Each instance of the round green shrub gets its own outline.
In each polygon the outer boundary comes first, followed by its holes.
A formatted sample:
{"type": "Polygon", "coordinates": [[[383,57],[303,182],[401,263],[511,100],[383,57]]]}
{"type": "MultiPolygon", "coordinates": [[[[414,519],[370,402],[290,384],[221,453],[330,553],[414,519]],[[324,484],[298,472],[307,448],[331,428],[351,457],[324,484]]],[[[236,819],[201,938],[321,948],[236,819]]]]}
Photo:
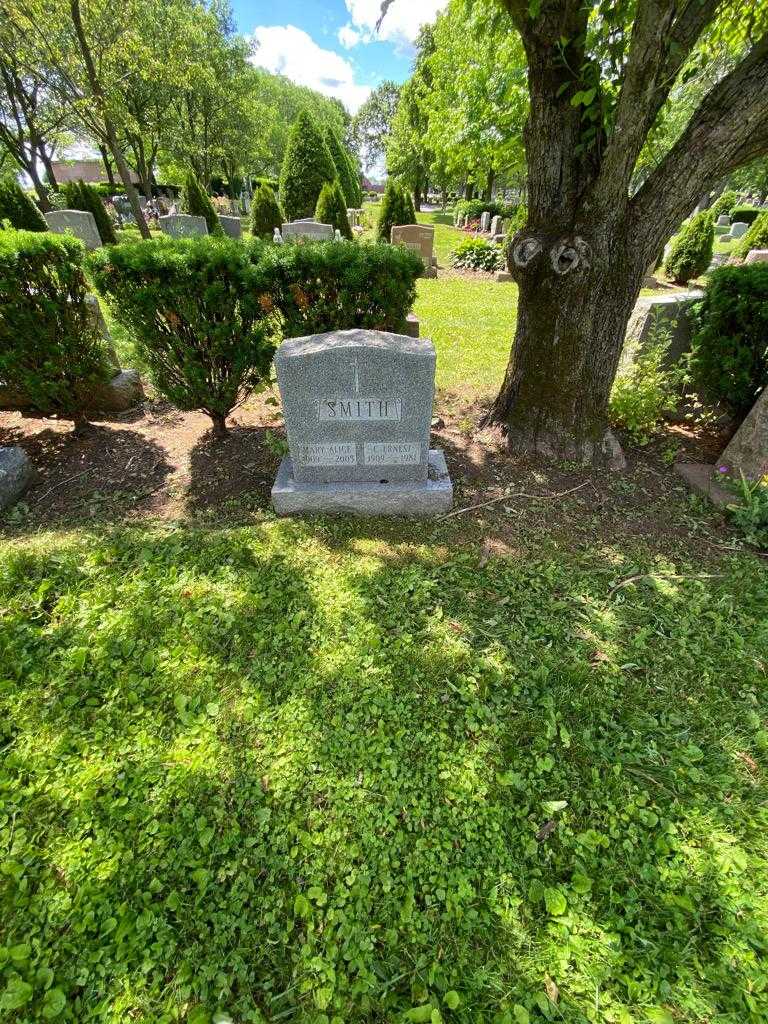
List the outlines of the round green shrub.
{"type": "Polygon", "coordinates": [[[768,249],[768,211],[765,211],[753,222],[746,233],[732,248],[732,254],[742,259],[746,258],[751,249],[768,249]]]}
{"type": "Polygon", "coordinates": [[[302,111],[295,120],[289,134],[280,175],[280,201],[288,221],[313,216],[322,187],[325,182],[332,182],[336,177],[336,169],[331,154],[320,130],[308,111],[302,111]]]}
{"type": "Polygon", "coordinates": [[[664,270],[667,276],[678,284],[684,284],[701,275],[709,268],[712,258],[714,239],[714,224],[711,211],[705,210],[693,216],[676,237],[664,265],[664,270]]]}
{"type": "Polygon", "coordinates": [[[692,377],[697,386],[713,399],[726,402],[738,415],[745,415],[753,405],[759,392],[768,385],[768,264],[758,263],[742,266],[726,266],[718,269],[709,276],[703,300],[695,308],[695,328],[689,360],[692,377]]]}
{"type": "Polygon", "coordinates": [[[207,193],[202,187],[194,171],[190,170],[186,176],[182,200],[182,208],[185,213],[195,216],[203,217],[206,222],[209,235],[222,235],[223,233],[218,216],[211,200],[207,193]]]}
{"type": "Polygon", "coordinates": [[[329,224],[341,232],[342,237],[351,240],[353,236],[347,213],[346,200],[340,183],[338,179],[331,183],[325,182],[320,193],[315,211],[315,220],[325,224],[329,224]]]}
{"type": "Polygon", "coordinates": [[[15,180],[0,181],[0,222],[7,221],[13,228],[37,232],[48,231],[48,226],[43,215],[33,200],[19,185],[15,180]]]}
{"type": "Polygon", "coordinates": [[[284,221],[283,213],[278,200],[272,188],[265,184],[261,184],[257,189],[253,196],[251,207],[251,233],[255,236],[271,240],[274,235],[274,229],[281,227],[284,221]]]}
{"type": "Polygon", "coordinates": [[[736,206],[730,212],[731,221],[744,223],[751,225],[763,212],[761,208],[749,206],[736,206]]]}
{"type": "Polygon", "coordinates": [[[158,391],[182,410],[201,410],[211,418],[215,436],[226,434],[226,418],[232,409],[268,380],[274,348],[274,320],[260,300],[264,290],[250,247],[263,245],[252,240],[246,244],[224,237],[189,239],[157,239],[126,244],[95,252],[90,260],[96,286],[109,301],[116,319],[133,337],[158,391]]]}
{"type": "Polygon", "coordinates": [[[710,212],[714,221],[720,216],[725,214],[730,215],[731,210],[736,204],[738,200],[738,194],[733,190],[726,190],[717,198],[710,208],[710,212]]]}
{"type": "Polygon", "coordinates": [[[109,371],[102,338],[86,300],[87,286],[83,271],[84,247],[80,241],[68,236],[12,229],[0,232],[0,376],[12,405],[26,406],[44,415],[56,414],[75,421],[76,426],[85,419],[85,412],[92,404],[94,390],[109,379],[109,371]]]}

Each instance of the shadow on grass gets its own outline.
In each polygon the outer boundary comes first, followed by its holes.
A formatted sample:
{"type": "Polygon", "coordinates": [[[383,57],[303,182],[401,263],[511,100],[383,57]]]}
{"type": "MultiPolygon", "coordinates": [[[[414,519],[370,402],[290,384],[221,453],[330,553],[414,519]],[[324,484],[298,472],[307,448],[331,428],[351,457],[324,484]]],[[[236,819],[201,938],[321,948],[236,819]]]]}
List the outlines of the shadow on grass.
{"type": "Polygon", "coordinates": [[[639,571],[626,554],[607,550],[562,561],[480,563],[475,555],[415,540],[402,560],[387,561],[368,547],[342,552],[314,524],[276,523],[232,531],[126,530],[9,549],[0,567],[0,638],[7,678],[0,689],[2,740],[15,838],[5,907],[8,944],[30,942],[24,977],[49,964],[77,1020],[101,1019],[105,1012],[153,1022],[201,1005],[243,1019],[316,1021],[319,1003],[346,1020],[391,1020],[425,998],[460,992],[459,1021],[478,1020],[518,1003],[535,1019],[556,1013],[547,1000],[547,977],[560,986],[557,1014],[576,1022],[596,1000],[637,1012],[658,1004],[750,1019],[749,993],[765,982],[754,952],[766,941],[764,788],[741,754],[755,758],[752,718],[764,708],[765,596],[755,567],[744,564],[725,582],[651,578],[608,598],[613,577],[639,571]]]}

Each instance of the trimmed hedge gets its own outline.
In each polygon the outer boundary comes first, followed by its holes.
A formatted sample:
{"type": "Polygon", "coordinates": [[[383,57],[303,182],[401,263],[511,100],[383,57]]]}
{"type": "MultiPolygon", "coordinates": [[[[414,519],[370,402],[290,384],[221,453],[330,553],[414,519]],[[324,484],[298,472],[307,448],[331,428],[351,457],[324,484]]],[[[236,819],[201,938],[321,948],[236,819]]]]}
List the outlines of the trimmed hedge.
{"type": "Polygon", "coordinates": [[[362,328],[399,332],[415,299],[417,278],[423,273],[423,261],[418,254],[403,247],[380,243],[366,244],[345,241],[264,247],[257,255],[265,307],[278,309],[282,317],[284,337],[294,337],[335,330],[362,328]]]}
{"type": "Polygon", "coordinates": [[[510,205],[498,202],[474,199],[472,200],[462,200],[457,203],[455,207],[455,213],[463,215],[473,220],[479,220],[483,212],[488,212],[493,216],[498,215],[504,218],[509,218],[513,217],[517,208],[515,205],[510,205]]]}
{"type": "Polygon", "coordinates": [[[186,177],[182,201],[182,208],[185,213],[195,216],[203,217],[206,221],[209,235],[223,235],[223,231],[215,208],[208,194],[202,187],[195,173],[191,169],[186,177]]]}
{"type": "Polygon", "coordinates": [[[62,189],[69,208],[92,213],[102,242],[106,245],[117,244],[117,238],[114,227],[97,189],[81,180],[70,182],[65,184],[62,189]]]}
{"type": "Polygon", "coordinates": [[[760,208],[749,206],[736,206],[730,212],[731,222],[741,222],[751,225],[764,211],[760,208]]]}
{"type": "Polygon", "coordinates": [[[8,221],[12,228],[37,232],[48,231],[48,226],[43,215],[33,200],[23,190],[15,180],[0,181],[0,222],[8,221]]]}
{"type": "Polygon", "coordinates": [[[295,120],[289,134],[280,175],[280,201],[288,221],[313,216],[322,187],[325,182],[332,182],[337,176],[333,159],[319,128],[308,111],[302,111],[295,120]]]}
{"type": "Polygon", "coordinates": [[[751,249],[768,249],[768,209],[753,222],[743,237],[736,242],[732,249],[732,254],[742,259],[746,258],[751,249]]]}
{"type": "Polygon", "coordinates": [[[262,183],[257,189],[253,196],[251,207],[251,221],[250,225],[251,233],[255,236],[270,240],[274,237],[274,228],[281,228],[284,221],[283,212],[273,189],[262,183]]]}
{"type": "Polygon", "coordinates": [[[731,209],[735,206],[738,201],[738,194],[733,190],[726,190],[716,199],[710,208],[710,212],[715,222],[720,215],[726,214],[730,215],[731,209]]]}
{"type": "Polygon", "coordinates": [[[712,398],[726,402],[738,415],[746,415],[762,389],[768,386],[768,264],[758,263],[742,266],[725,266],[714,271],[709,276],[703,300],[694,309],[696,329],[692,341],[690,368],[695,383],[712,398]]]}
{"type": "Polygon", "coordinates": [[[341,232],[342,237],[351,240],[353,236],[347,213],[346,200],[338,179],[332,183],[325,183],[319,196],[315,212],[315,220],[322,223],[331,225],[341,232]]]}
{"type": "Polygon", "coordinates": [[[262,244],[211,236],[192,239],[158,239],[125,244],[92,254],[91,265],[97,289],[111,302],[115,317],[133,336],[157,390],[182,410],[201,410],[211,418],[215,436],[226,434],[226,416],[269,378],[276,323],[268,317],[261,299],[267,289],[252,254],[261,252],[262,244]]]}
{"type": "Polygon", "coordinates": [[[676,237],[664,265],[664,270],[668,277],[679,284],[684,284],[701,275],[708,269],[712,259],[714,240],[714,222],[710,210],[705,210],[693,216],[676,237]]]}
{"type": "Polygon", "coordinates": [[[94,389],[108,380],[110,375],[100,333],[86,302],[87,286],[83,271],[84,248],[80,240],[51,233],[10,230],[0,232],[0,379],[13,397],[40,414],[55,414],[74,420],[77,427],[84,420],[94,389]]]}

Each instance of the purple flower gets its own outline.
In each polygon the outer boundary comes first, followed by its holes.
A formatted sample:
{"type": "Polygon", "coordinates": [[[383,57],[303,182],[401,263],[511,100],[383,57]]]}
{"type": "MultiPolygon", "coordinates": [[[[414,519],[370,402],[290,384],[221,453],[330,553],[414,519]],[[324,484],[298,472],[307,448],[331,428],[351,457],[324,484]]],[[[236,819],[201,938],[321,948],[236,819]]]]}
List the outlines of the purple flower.
{"type": "Polygon", "coordinates": [[[727,473],[729,468],[725,465],[720,465],[718,468],[718,472],[722,474],[727,473]]]}

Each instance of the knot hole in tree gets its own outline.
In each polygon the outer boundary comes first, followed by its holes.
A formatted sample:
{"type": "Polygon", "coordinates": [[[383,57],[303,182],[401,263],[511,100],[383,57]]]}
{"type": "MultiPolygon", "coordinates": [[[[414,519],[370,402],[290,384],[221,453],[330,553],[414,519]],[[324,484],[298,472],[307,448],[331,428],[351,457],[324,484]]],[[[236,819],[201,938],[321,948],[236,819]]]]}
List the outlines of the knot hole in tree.
{"type": "Polygon", "coordinates": [[[516,266],[522,269],[526,268],[542,251],[543,247],[541,241],[534,237],[529,236],[520,238],[514,245],[513,250],[513,261],[516,266]]]}
{"type": "Polygon", "coordinates": [[[575,270],[580,266],[587,270],[591,264],[591,248],[585,240],[577,236],[572,239],[560,240],[551,250],[550,254],[552,266],[555,273],[561,276],[565,275],[575,270]]]}

